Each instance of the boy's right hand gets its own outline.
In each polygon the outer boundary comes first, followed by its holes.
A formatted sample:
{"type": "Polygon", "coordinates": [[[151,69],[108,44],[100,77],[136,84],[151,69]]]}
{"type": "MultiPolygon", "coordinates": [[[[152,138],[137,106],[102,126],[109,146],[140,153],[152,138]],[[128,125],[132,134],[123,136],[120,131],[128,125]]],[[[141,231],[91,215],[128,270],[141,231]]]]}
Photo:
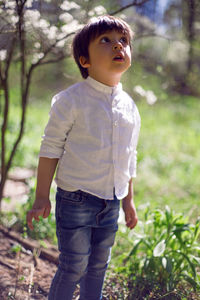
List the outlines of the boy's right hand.
{"type": "Polygon", "coordinates": [[[41,217],[46,218],[49,216],[51,209],[51,204],[49,199],[42,200],[40,199],[41,200],[36,200],[34,204],[33,205],[32,209],[29,212],[28,210],[27,216],[26,218],[28,227],[32,230],[34,229],[33,224],[32,222],[33,218],[37,221],[39,221],[39,216],[43,216],[41,217]]]}

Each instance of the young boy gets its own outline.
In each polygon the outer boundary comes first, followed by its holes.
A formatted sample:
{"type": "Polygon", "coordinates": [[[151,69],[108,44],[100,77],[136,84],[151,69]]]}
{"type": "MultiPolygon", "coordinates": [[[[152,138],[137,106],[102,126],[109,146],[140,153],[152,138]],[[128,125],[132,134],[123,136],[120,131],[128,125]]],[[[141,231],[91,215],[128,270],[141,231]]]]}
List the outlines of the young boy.
{"type": "Polygon", "coordinates": [[[32,219],[38,220],[38,216],[48,217],[51,207],[49,196],[50,187],[55,170],[58,164],[56,179],[57,186],[56,203],[56,219],[58,243],[60,253],[59,266],[50,288],[49,300],[71,300],[77,283],[80,283],[80,300],[96,300],[102,299],[102,288],[106,270],[110,257],[111,248],[114,242],[117,227],[120,199],[122,199],[122,205],[125,215],[126,224],[130,229],[134,228],[137,222],[137,215],[133,200],[132,177],[136,177],[136,149],[140,125],[140,117],[134,101],[123,91],[119,82],[122,74],[131,66],[131,31],[128,25],[120,19],[109,16],[102,16],[88,24],[76,34],[73,43],[73,52],[75,60],[79,67],[84,80],[72,86],[58,94],[53,98],[49,121],[46,127],[40,151],[35,202],[32,209],[27,215],[28,227],[33,228],[32,219]]]}

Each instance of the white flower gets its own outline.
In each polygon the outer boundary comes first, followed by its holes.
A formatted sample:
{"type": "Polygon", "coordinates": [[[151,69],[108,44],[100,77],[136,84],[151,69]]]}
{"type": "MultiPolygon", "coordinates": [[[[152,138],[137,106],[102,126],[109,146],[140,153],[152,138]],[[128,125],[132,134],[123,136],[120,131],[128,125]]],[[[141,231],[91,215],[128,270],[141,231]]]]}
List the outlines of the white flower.
{"type": "Polygon", "coordinates": [[[38,49],[40,48],[41,44],[38,42],[37,41],[34,45],[35,48],[38,49]]]}
{"type": "Polygon", "coordinates": [[[40,59],[44,57],[44,53],[35,53],[32,60],[32,63],[37,63],[40,59]]]}
{"type": "Polygon", "coordinates": [[[15,9],[16,5],[16,2],[11,0],[6,0],[5,3],[5,8],[10,9],[15,9]]]}
{"type": "Polygon", "coordinates": [[[146,92],[142,87],[138,85],[139,86],[135,86],[133,90],[138,94],[143,97],[147,96],[146,95],[146,92]]]}
{"type": "Polygon", "coordinates": [[[162,256],[162,255],[164,252],[166,248],[165,240],[163,240],[157,244],[153,251],[153,253],[154,257],[158,257],[162,256]]]}
{"type": "Polygon", "coordinates": [[[4,61],[6,58],[7,54],[7,50],[0,50],[0,61],[4,61]]]}
{"type": "Polygon", "coordinates": [[[27,0],[26,3],[26,7],[31,8],[33,4],[33,0],[27,0]]]}
{"type": "Polygon", "coordinates": [[[55,26],[51,26],[48,31],[48,36],[47,34],[48,39],[52,39],[51,40],[58,38],[57,37],[58,28],[55,26]]]}
{"type": "Polygon", "coordinates": [[[25,19],[28,23],[33,25],[37,25],[38,22],[40,18],[40,14],[39,11],[35,10],[25,10],[25,19]]]}
{"type": "Polygon", "coordinates": [[[73,20],[70,24],[67,24],[61,27],[61,31],[66,34],[70,33],[74,31],[77,31],[80,27],[81,26],[78,22],[77,20],[73,20]]]}
{"type": "Polygon", "coordinates": [[[17,25],[15,24],[19,21],[19,17],[17,16],[12,15],[10,18],[10,22],[11,20],[12,25],[17,25]]]}
{"type": "Polygon", "coordinates": [[[48,28],[49,27],[49,23],[44,19],[40,19],[38,23],[38,27],[44,30],[48,28]]]}
{"type": "Polygon", "coordinates": [[[57,41],[56,47],[61,48],[63,48],[65,45],[66,40],[64,39],[62,40],[58,42],[57,41]]]}
{"type": "Polygon", "coordinates": [[[80,6],[74,2],[65,1],[61,4],[60,8],[63,10],[68,11],[72,9],[80,9],[80,6]]]}
{"type": "Polygon", "coordinates": [[[133,92],[135,92],[142,97],[146,98],[146,100],[149,105],[153,105],[157,100],[157,96],[155,95],[153,91],[149,90],[146,91],[142,88],[144,87],[142,87],[138,85],[139,86],[135,86],[133,90],[135,91],[133,92]]]}
{"type": "Polygon", "coordinates": [[[72,22],[73,18],[74,17],[70,14],[66,12],[62,14],[59,16],[59,19],[63,22],[68,23],[72,22]]]}
{"type": "Polygon", "coordinates": [[[91,17],[95,15],[98,16],[102,15],[107,13],[106,9],[102,6],[101,5],[96,7],[95,8],[88,12],[88,15],[91,17]]]}
{"type": "Polygon", "coordinates": [[[147,91],[146,92],[146,100],[149,105],[153,105],[157,100],[157,98],[153,91],[149,90],[147,91]]]}
{"type": "Polygon", "coordinates": [[[108,12],[106,10],[102,5],[95,7],[94,10],[97,16],[98,14],[98,16],[101,15],[102,15],[108,12]]]}

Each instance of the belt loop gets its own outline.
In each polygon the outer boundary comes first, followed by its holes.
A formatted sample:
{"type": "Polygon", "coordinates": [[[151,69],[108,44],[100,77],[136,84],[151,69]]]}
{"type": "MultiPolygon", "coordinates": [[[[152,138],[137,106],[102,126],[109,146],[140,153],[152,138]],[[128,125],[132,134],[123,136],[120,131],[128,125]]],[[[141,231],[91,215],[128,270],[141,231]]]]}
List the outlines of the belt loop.
{"type": "Polygon", "coordinates": [[[113,189],[113,201],[115,198],[115,186],[113,189]]]}

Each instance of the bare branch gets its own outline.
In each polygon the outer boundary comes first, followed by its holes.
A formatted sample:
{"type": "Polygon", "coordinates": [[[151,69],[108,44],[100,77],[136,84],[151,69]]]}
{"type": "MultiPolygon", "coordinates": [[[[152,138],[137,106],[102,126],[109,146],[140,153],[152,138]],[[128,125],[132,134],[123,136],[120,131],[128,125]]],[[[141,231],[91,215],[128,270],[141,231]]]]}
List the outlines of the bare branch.
{"type": "MultiPolygon", "coordinates": [[[[58,43],[63,40],[66,39],[72,35],[76,34],[74,33],[76,32],[72,32],[66,35],[62,38],[61,39],[57,39],[54,43],[50,45],[51,46],[44,51],[44,56],[37,61],[37,62],[32,64],[30,68],[31,69],[37,67],[38,65],[45,64],[49,63],[50,62],[45,62],[44,60],[49,53],[50,53],[53,48],[55,48],[58,43]]],[[[53,62],[56,62],[56,60],[53,60],[53,62]]]]}
{"type": "Polygon", "coordinates": [[[151,0],[144,0],[140,1],[134,0],[133,2],[129,4],[122,7],[115,11],[110,13],[110,15],[115,15],[123,11],[128,8],[133,7],[131,6],[135,6],[139,7],[143,5],[147,2],[151,0]]]}
{"type": "Polygon", "coordinates": [[[148,37],[157,37],[168,40],[169,41],[173,41],[178,39],[174,39],[170,37],[162,35],[157,34],[153,32],[152,33],[148,33],[139,35],[137,37],[137,34],[135,35],[134,40],[137,40],[148,37]]]}
{"type": "Polygon", "coordinates": [[[41,62],[40,65],[40,66],[43,65],[51,63],[55,63],[60,61],[67,57],[69,55],[67,54],[64,55],[59,57],[60,58],[54,59],[50,59],[46,61],[41,62]]]}

